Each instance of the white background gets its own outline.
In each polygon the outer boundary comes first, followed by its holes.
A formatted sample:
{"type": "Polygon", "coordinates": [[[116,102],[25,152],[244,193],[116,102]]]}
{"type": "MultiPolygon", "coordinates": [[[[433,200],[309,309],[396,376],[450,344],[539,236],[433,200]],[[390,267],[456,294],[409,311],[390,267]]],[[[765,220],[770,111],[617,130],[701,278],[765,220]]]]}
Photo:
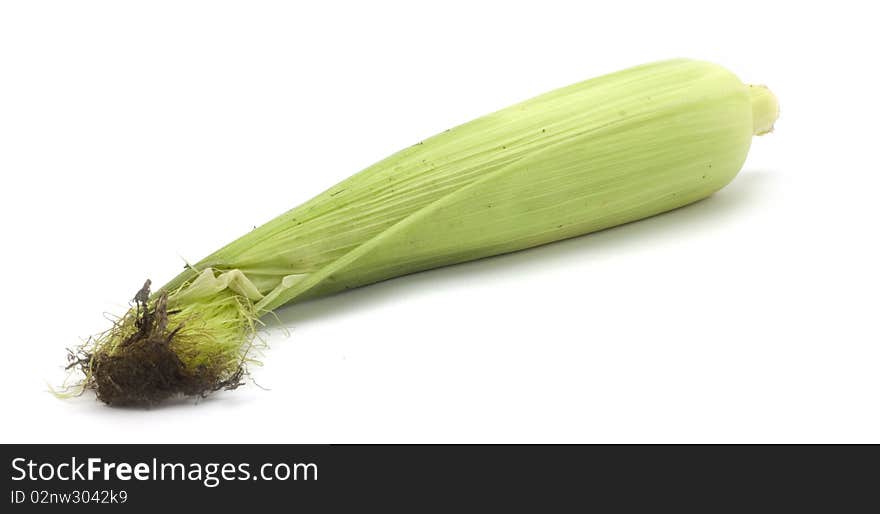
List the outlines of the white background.
{"type": "Polygon", "coordinates": [[[0,8],[0,110],[2,366],[3,442],[880,442],[880,338],[878,334],[878,124],[877,19],[864,3],[736,2],[399,2],[154,2],[4,2],[0,8]],[[45,391],[63,380],[64,348],[108,326],[101,312],[121,313],[146,276],[161,284],[181,270],[182,258],[194,260],[382,157],[449,127],[560,86],[632,65],[672,57],[695,57],[722,63],[748,82],[769,84],[783,105],[776,133],[755,139],[748,161],[736,181],[709,200],[653,219],[529,251],[407,277],[278,311],[290,337],[275,332],[255,378],[268,392],[252,385],[194,404],[191,400],[149,410],[110,409],[88,396],[62,402],[45,391]]]}

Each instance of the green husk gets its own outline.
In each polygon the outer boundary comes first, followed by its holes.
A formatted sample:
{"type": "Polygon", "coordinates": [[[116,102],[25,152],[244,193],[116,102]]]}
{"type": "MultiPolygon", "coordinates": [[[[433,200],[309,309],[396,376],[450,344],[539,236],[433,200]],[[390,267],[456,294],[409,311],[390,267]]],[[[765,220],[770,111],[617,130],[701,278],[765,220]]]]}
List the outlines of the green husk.
{"type": "MultiPolygon", "coordinates": [[[[256,319],[283,305],[427,269],[523,249],[580,235],[661,213],[710,196],[733,179],[745,160],[752,136],[770,131],[779,111],[775,97],[763,86],[745,86],[735,75],[715,64],[689,60],[673,60],[640,66],[559,89],[456,127],[390,156],[247,234],[186,269],[151,297],[142,308],[149,313],[163,297],[169,310],[166,334],[180,326],[168,342],[186,370],[210,369],[218,384],[240,375],[254,335],[256,319]]],[[[88,375],[84,386],[95,388],[95,363],[99,356],[120,353],[119,342],[131,337],[138,311],[134,308],[108,333],[93,342],[76,362],[88,375]]]]}

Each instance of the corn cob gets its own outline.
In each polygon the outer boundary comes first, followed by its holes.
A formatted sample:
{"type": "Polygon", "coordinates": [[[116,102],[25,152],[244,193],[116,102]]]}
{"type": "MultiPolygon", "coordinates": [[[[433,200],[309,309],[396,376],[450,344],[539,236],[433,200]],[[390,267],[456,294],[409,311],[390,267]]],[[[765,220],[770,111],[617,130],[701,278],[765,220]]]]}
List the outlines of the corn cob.
{"type": "Polygon", "coordinates": [[[283,305],[427,269],[463,262],[549,243],[644,218],[703,199],[729,183],[743,165],[753,136],[771,131],[778,112],[776,99],[765,86],[747,86],[722,66],[693,60],[672,60],[640,66],[562,88],[453,128],[388,157],[231,243],[187,269],[150,297],[148,285],[136,296],[134,308],[120,318],[111,330],[92,341],[74,360],[87,376],[81,385],[96,390],[99,398],[111,404],[152,403],[178,393],[202,395],[218,388],[238,386],[259,317],[283,305]],[[145,355],[164,345],[175,379],[154,379],[145,369],[145,355]]]}

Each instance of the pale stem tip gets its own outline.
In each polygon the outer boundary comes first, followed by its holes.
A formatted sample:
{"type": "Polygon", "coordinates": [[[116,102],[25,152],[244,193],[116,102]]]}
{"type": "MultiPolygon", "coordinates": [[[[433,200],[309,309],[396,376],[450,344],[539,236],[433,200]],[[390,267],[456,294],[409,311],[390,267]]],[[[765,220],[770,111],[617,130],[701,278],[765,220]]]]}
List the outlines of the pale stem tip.
{"type": "Polygon", "coordinates": [[[766,86],[760,85],[748,85],[751,102],[753,121],[753,135],[762,135],[773,131],[775,121],[779,115],[779,106],[777,98],[766,86]]]}

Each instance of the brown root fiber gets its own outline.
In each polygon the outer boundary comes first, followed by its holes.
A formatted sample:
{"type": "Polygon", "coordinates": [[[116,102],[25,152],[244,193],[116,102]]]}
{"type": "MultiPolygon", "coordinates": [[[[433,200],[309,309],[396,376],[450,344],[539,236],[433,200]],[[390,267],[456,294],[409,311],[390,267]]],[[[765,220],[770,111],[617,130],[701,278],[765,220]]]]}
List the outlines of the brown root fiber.
{"type": "Polygon", "coordinates": [[[221,389],[232,390],[243,384],[242,379],[246,372],[243,364],[233,372],[220,373],[205,366],[187,367],[173,348],[174,339],[183,326],[170,327],[167,295],[162,291],[151,301],[149,279],[135,297],[132,312],[134,330],[112,348],[98,347],[91,353],[82,353],[79,358],[73,357],[71,366],[78,366],[86,376],[85,387],[94,390],[99,400],[111,406],[151,406],[176,396],[204,397],[221,389]]]}

